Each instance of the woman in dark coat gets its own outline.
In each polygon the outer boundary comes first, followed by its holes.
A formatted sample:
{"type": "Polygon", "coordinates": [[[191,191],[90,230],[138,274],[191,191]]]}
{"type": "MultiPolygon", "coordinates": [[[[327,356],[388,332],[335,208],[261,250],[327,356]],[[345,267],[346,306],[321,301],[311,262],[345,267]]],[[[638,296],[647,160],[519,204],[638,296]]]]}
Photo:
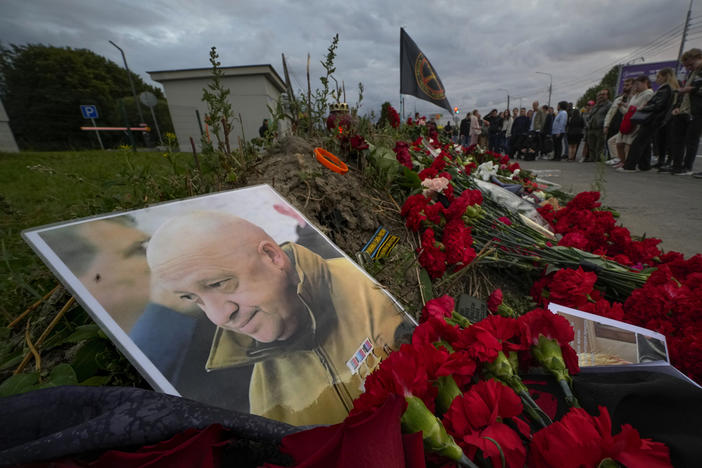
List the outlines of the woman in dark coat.
{"type": "Polygon", "coordinates": [[[673,103],[674,92],[679,86],[674,71],[670,68],[666,68],[659,71],[656,77],[656,81],[660,86],[645,106],[637,110],[643,113],[649,113],[650,117],[640,125],[638,134],[632,143],[624,166],[620,171],[627,172],[635,172],[638,164],[638,170],[647,171],[651,169],[651,141],[658,129],[664,124],[673,103]]]}

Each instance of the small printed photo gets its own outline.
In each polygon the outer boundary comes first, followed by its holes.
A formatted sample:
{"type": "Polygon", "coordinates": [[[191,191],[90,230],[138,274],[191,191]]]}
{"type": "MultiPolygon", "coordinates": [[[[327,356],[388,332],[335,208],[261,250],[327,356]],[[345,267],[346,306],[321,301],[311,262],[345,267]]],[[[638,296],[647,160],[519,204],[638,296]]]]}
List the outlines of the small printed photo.
{"type": "Polygon", "coordinates": [[[232,410],[248,412],[296,425],[333,424],[345,419],[362,387],[362,375],[355,371],[361,363],[375,367],[387,354],[408,340],[415,324],[392,297],[271,187],[263,185],[167,203],[125,213],[105,215],[26,230],[22,235],[155,389],[232,410]],[[369,351],[381,359],[368,360],[369,351]]]}
{"type": "Polygon", "coordinates": [[[623,365],[628,365],[652,362],[668,362],[667,350],[664,336],[652,331],[600,316],[551,303],[548,309],[566,318],[574,329],[574,339],[571,344],[578,356],[578,362],[581,367],[623,365]]]}
{"type": "Polygon", "coordinates": [[[639,362],[650,362],[663,361],[667,360],[667,355],[665,343],[659,339],[639,334],[637,336],[639,362]]]}

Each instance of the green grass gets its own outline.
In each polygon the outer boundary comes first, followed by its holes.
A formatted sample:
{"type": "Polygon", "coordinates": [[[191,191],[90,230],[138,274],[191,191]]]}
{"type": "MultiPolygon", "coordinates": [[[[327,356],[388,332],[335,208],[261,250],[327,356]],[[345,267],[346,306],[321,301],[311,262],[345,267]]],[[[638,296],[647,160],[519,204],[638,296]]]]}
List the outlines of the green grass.
{"type": "Polygon", "coordinates": [[[48,271],[21,238],[20,234],[23,229],[107,212],[136,208],[164,200],[188,195],[180,184],[170,183],[175,173],[184,173],[192,157],[185,153],[172,155],[174,165],[162,153],[150,152],[134,153],[128,150],[109,151],[0,153],[0,286],[4,293],[0,299],[0,326],[5,325],[28,305],[27,299],[32,300],[49,285],[44,285],[48,271]]]}
{"type": "Polygon", "coordinates": [[[9,377],[28,350],[25,332],[35,341],[68,298],[65,294],[56,304],[47,303],[35,310],[15,328],[9,329],[7,324],[59,283],[49,270],[21,237],[22,230],[47,224],[116,211],[135,209],[157,202],[191,195],[186,180],[192,157],[188,154],[168,154],[119,150],[113,151],[45,152],[0,153],[0,299],[0,397],[43,387],[66,384],[103,385],[147,385],[80,306],[70,310],[58,324],[41,347],[41,370],[36,370],[34,361],[20,375],[9,377]]]}

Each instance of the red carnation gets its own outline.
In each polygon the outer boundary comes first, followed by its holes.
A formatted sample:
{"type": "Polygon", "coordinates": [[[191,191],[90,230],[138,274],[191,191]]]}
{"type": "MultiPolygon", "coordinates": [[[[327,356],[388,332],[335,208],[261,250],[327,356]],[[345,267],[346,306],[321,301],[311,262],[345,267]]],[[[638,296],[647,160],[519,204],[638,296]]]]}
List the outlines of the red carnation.
{"type": "Polygon", "coordinates": [[[445,211],[445,215],[448,221],[449,220],[462,217],[465,213],[467,207],[473,205],[478,205],[482,204],[482,193],[478,190],[464,190],[459,196],[455,198],[449,207],[445,211]]]}
{"type": "Polygon", "coordinates": [[[358,135],[355,135],[351,136],[350,141],[351,147],[355,150],[364,150],[369,148],[369,146],[362,136],[358,135]]]}
{"type": "Polygon", "coordinates": [[[510,226],[512,225],[512,221],[507,217],[503,216],[498,218],[499,221],[508,226],[510,226]]]}
{"type": "Polygon", "coordinates": [[[568,207],[575,210],[591,210],[601,206],[601,203],[597,202],[600,197],[600,192],[594,191],[587,192],[580,192],[568,203],[568,207]]]}
{"type": "Polygon", "coordinates": [[[588,243],[588,239],[580,232],[577,231],[566,234],[557,244],[561,246],[572,247],[577,248],[582,250],[586,250],[588,243]]]}
{"type": "Polygon", "coordinates": [[[482,363],[488,363],[493,362],[502,348],[501,344],[493,334],[483,328],[475,326],[470,326],[459,331],[458,340],[452,344],[456,350],[464,350],[474,359],[482,363]]]}
{"type": "Polygon", "coordinates": [[[421,224],[426,218],[424,210],[431,201],[422,194],[420,193],[408,197],[401,210],[401,214],[406,220],[407,227],[413,231],[419,231],[421,224]]]}
{"type": "Polygon", "coordinates": [[[448,355],[445,351],[437,349],[430,345],[415,345],[403,344],[400,349],[392,353],[382,361],[379,367],[367,377],[364,383],[365,391],[354,402],[354,408],[350,414],[353,415],[359,412],[380,407],[391,394],[403,397],[410,395],[420,398],[433,413],[435,406],[435,400],[438,390],[431,382],[437,378],[435,373],[439,363],[443,362],[448,355]]]}
{"type": "Polygon", "coordinates": [[[613,437],[611,421],[607,408],[599,406],[600,415],[594,418],[581,408],[573,408],[559,421],[535,433],[530,448],[528,466],[533,467],[574,468],[598,466],[603,459],[610,458],[628,467],[636,467],[659,468],[672,467],[668,449],[664,444],[647,439],[641,439],[637,431],[628,424],[623,424],[621,432],[613,437]]]}
{"type": "Polygon", "coordinates": [[[490,295],[487,301],[487,306],[488,310],[492,313],[496,313],[498,307],[503,301],[503,295],[501,289],[495,289],[490,295]]]}
{"type": "Polygon", "coordinates": [[[522,330],[522,336],[528,346],[532,346],[538,343],[539,336],[542,335],[547,338],[555,339],[561,345],[568,345],[574,338],[574,331],[567,319],[562,316],[545,309],[533,309],[518,319],[522,330]]]}
{"type": "Polygon", "coordinates": [[[501,349],[506,355],[511,351],[517,351],[527,349],[520,337],[520,327],[518,321],[514,319],[505,317],[498,315],[490,315],[473,326],[481,328],[487,331],[498,340],[501,345],[501,349]]]}
{"type": "Polygon", "coordinates": [[[458,218],[450,221],[446,224],[442,238],[442,243],[444,244],[446,253],[446,260],[448,264],[456,266],[456,270],[464,267],[471,263],[477,255],[472,247],[473,241],[470,228],[465,225],[462,219],[458,218]]]}
{"type": "Polygon", "coordinates": [[[443,419],[444,425],[469,458],[473,459],[479,450],[492,461],[492,466],[502,466],[501,451],[504,455],[506,464],[510,468],[523,468],[526,458],[526,450],[518,433],[502,422],[509,419],[519,425],[520,430],[528,432],[526,425],[515,417],[522,413],[522,403],[512,389],[494,380],[477,382],[466,394],[455,399],[443,419]]]}
{"type": "Polygon", "coordinates": [[[590,272],[586,272],[580,267],[576,270],[565,268],[561,269],[556,272],[549,286],[550,296],[549,301],[555,303],[572,307],[579,308],[587,302],[588,295],[593,291],[595,283],[597,279],[597,274],[590,272]]]}
{"type": "Polygon", "coordinates": [[[395,146],[393,150],[396,154],[397,160],[403,165],[409,169],[412,169],[412,162],[407,143],[403,141],[397,141],[395,146]]]}
{"type": "Polygon", "coordinates": [[[434,231],[430,229],[426,229],[423,234],[418,260],[422,267],[426,269],[432,279],[442,277],[447,267],[446,262],[446,254],[438,244],[435,239],[434,231]]]}
{"type": "Polygon", "coordinates": [[[422,309],[420,321],[422,322],[426,321],[430,317],[438,318],[442,320],[451,316],[455,308],[455,302],[452,296],[448,295],[443,295],[443,296],[429,300],[422,309]]]}

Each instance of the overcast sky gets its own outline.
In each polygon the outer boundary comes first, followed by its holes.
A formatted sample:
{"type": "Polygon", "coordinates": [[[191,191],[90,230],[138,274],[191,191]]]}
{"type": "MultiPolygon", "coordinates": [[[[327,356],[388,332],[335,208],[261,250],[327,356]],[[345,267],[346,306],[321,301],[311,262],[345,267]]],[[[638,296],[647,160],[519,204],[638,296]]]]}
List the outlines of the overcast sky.
{"type": "MultiPolygon", "coordinates": [[[[513,105],[521,100],[526,107],[535,99],[547,102],[549,77],[534,72],[550,73],[553,78],[552,105],[561,100],[575,100],[615,64],[628,61],[658,61],[676,59],[689,0],[553,0],[373,1],[323,1],[151,0],[0,0],[0,40],[3,45],[33,43],[89,49],[121,65],[120,52],[106,41],[112,40],[125,50],[130,69],[151,83],[146,71],[207,67],[210,46],[217,46],[223,66],[271,63],[282,77],[281,53],[285,53],[291,68],[293,88],[306,87],[305,66],[308,51],[312,57],[313,87],[319,84],[320,64],[335,32],[340,34],[336,78],[345,82],[348,104],[356,103],[359,81],[366,87],[361,111],[379,110],[380,103],[388,99],[399,111],[399,29],[403,26],[431,62],[443,82],[451,105],[459,107],[462,115],[473,109],[506,108],[507,89],[513,105]]],[[[693,5],[691,31],[686,47],[702,47],[702,0],[693,5]]],[[[406,97],[405,112],[438,113],[443,110],[427,102],[406,97]]]]}

